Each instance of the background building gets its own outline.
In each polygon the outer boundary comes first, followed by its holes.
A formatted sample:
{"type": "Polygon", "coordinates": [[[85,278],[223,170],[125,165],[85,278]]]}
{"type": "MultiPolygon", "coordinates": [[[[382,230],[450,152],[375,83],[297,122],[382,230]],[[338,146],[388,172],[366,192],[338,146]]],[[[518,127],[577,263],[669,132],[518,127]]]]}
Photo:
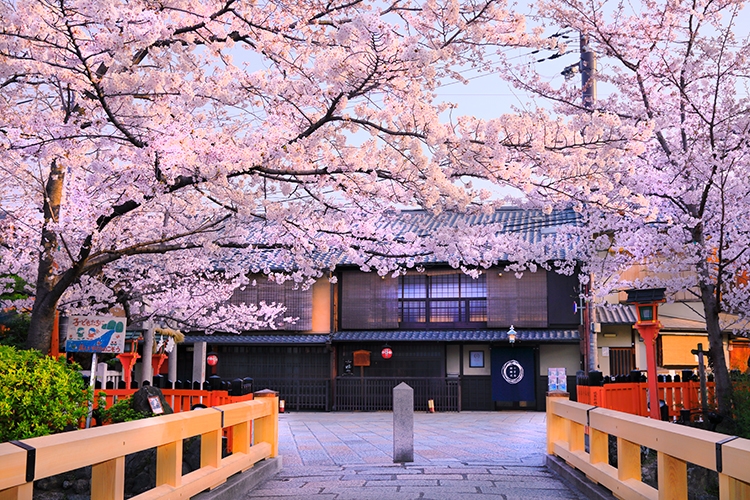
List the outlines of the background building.
{"type": "MultiPolygon", "coordinates": [[[[257,387],[269,387],[279,391],[289,409],[348,410],[389,410],[391,389],[404,380],[414,388],[416,409],[426,409],[431,398],[439,410],[487,410],[507,408],[543,409],[548,367],[566,368],[570,390],[575,391],[575,372],[581,369],[580,316],[576,307],[580,289],[576,274],[569,276],[538,267],[536,272],[526,271],[519,277],[505,269],[514,262],[511,256],[473,277],[442,262],[424,262],[396,277],[363,271],[357,266],[343,264],[305,291],[288,282],[282,285],[266,281],[263,276],[252,276],[257,285],[237,292],[231,300],[243,302],[284,302],[288,316],[297,317],[296,323],[278,323],[275,331],[204,335],[200,333],[189,334],[179,348],[178,377],[183,380],[192,378],[193,348],[203,342],[220,357],[215,372],[224,379],[252,376],[257,387]],[[516,337],[510,342],[511,326],[516,337]]],[[[472,221],[519,235],[531,243],[553,235],[559,226],[576,222],[573,211],[554,212],[547,216],[540,211],[509,208],[472,221]]],[[[442,230],[467,221],[456,215],[437,217],[420,212],[403,215],[400,230],[442,230]]],[[[565,259],[565,248],[550,248],[550,261],[565,259]]]]}

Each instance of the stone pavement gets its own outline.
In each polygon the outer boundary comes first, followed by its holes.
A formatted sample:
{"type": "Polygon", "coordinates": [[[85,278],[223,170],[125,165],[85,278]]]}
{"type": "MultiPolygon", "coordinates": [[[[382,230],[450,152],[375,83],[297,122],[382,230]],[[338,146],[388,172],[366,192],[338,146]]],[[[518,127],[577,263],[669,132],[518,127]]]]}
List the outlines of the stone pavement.
{"type": "Polygon", "coordinates": [[[540,412],[482,412],[414,414],[414,463],[398,464],[392,463],[392,413],[288,413],[280,415],[279,438],[279,452],[283,460],[283,471],[248,493],[245,499],[274,498],[315,500],[332,499],[470,499],[580,499],[584,498],[545,466],[545,414],[540,412]]]}

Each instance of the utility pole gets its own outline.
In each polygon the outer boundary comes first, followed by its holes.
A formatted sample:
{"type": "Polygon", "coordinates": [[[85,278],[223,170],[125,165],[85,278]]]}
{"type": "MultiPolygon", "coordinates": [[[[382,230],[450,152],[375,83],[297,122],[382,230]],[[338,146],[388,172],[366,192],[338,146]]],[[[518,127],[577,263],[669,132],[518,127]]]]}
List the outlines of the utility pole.
{"type": "Polygon", "coordinates": [[[565,67],[561,73],[566,79],[573,78],[576,73],[581,73],[582,105],[589,110],[593,110],[596,100],[596,55],[589,45],[589,39],[587,34],[581,32],[580,37],[580,60],[575,64],[565,67]]]}
{"type": "MultiPolygon", "coordinates": [[[[581,56],[580,63],[582,94],[582,102],[585,108],[589,110],[593,110],[596,99],[596,80],[595,76],[596,66],[596,57],[589,44],[588,34],[580,33],[580,48],[581,56]]],[[[586,332],[586,336],[589,340],[590,349],[589,358],[590,371],[597,370],[597,360],[598,350],[597,333],[593,327],[594,319],[593,315],[594,311],[590,300],[586,299],[586,315],[587,320],[585,326],[586,332]]],[[[591,280],[589,280],[589,291],[591,286],[591,280]]]]}
{"type": "MultiPolygon", "coordinates": [[[[580,71],[581,77],[582,104],[588,110],[593,110],[596,102],[596,55],[589,45],[588,34],[580,33],[580,58],[579,63],[565,67],[561,74],[567,79],[571,78],[580,71]]],[[[587,342],[588,346],[585,358],[588,371],[597,371],[597,350],[598,350],[596,333],[593,326],[594,322],[594,311],[589,300],[585,297],[581,318],[581,336],[587,342]]],[[[582,291],[586,296],[591,289],[591,279],[588,284],[582,291]]]]}
{"type": "Polygon", "coordinates": [[[580,39],[580,51],[581,53],[580,66],[582,90],[582,101],[585,108],[592,110],[596,101],[596,55],[589,45],[588,35],[581,32],[580,39]]]}

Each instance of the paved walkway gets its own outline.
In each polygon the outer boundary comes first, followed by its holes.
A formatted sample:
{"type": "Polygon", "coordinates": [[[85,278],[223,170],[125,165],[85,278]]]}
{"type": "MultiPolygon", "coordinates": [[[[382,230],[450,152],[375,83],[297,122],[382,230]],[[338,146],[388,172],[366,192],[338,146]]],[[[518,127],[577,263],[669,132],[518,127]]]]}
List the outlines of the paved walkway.
{"type": "Polygon", "coordinates": [[[415,462],[405,464],[392,464],[392,413],[289,413],[280,415],[280,454],[283,460],[283,471],[248,494],[247,499],[270,498],[317,500],[371,499],[375,500],[438,499],[582,499],[580,495],[545,467],[545,414],[537,412],[467,412],[457,413],[415,414],[415,462]]]}

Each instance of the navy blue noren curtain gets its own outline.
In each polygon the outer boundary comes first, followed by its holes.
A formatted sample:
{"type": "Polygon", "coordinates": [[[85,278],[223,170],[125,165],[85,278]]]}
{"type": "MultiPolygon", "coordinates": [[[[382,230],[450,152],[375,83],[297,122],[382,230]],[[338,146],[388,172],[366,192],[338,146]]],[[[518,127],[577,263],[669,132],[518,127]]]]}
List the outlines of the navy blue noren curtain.
{"type": "Polygon", "coordinates": [[[535,400],[535,371],[534,352],[532,348],[505,347],[492,347],[491,355],[492,397],[493,401],[510,402],[535,400]]]}

